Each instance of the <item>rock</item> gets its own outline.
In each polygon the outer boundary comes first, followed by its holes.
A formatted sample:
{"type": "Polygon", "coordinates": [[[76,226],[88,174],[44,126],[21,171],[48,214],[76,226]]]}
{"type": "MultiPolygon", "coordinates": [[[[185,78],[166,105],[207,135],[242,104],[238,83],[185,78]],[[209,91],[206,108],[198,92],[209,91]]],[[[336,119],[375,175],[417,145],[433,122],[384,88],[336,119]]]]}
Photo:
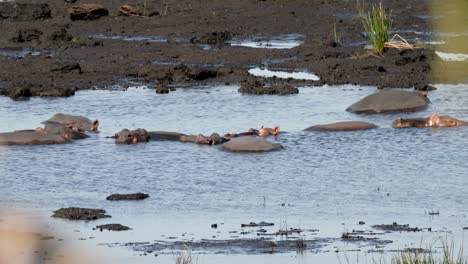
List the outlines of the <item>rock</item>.
{"type": "Polygon", "coordinates": [[[33,96],[30,88],[28,87],[17,87],[17,88],[13,90],[13,91],[10,95],[11,98],[17,100],[15,99],[24,98],[28,98],[33,96]]]}
{"type": "Polygon", "coordinates": [[[110,215],[106,215],[106,211],[101,209],[95,209],[83,208],[71,207],[69,208],[62,208],[56,211],[53,212],[55,213],[51,216],[53,217],[60,218],[64,218],[72,220],[94,220],[102,218],[106,218],[111,217],[110,215]]]}
{"type": "Polygon", "coordinates": [[[266,94],[273,95],[279,95],[296,94],[300,91],[296,88],[285,84],[277,83],[270,84],[266,83],[264,79],[258,78],[250,78],[241,82],[241,86],[238,90],[238,92],[246,94],[251,94],[262,95],[266,94]]]}
{"type": "Polygon", "coordinates": [[[101,231],[105,230],[112,231],[126,231],[132,229],[128,227],[120,224],[105,224],[103,225],[99,225],[94,229],[99,229],[101,231]]]}
{"type": "Polygon", "coordinates": [[[142,200],[148,198],[149,196],[150,195],[146,194],[138,192],[139,193],[125,194],[112,194],[105,198],[108,200],[142,200]]]}
{"type": "Polygon", "coordinates": [[[155,92],[158,94],[167,94],[171,91],[167,88],[163,87],[160,87],[156,88],[155,92]]]}
{"type": "Polygon", "coordinates": [[[138,6],[122,5],[119,9],[119,16],[143,16],[144,14],[144,10],[140,7],[138,6]]]}
{"type": "Polygon", "coordinates": [[[218,228],[218,224],[213,224],[212,223],[211,228],[217,229],[215,228],[218,228]]]}
{"type": "Polygon", "coordinates": [[[329,124],[319,125],[314,125],[303,130],[305,131],[346,131],[365,130],[372,129],[378,127],[375,125],[367,122],[355,121],[351,121],[347,122],[338,122],[329,124]]]}
{"type": "Polygon", "coordinates": [[[82,72],[81,66],[77,63],[73,62],[64,62],[58,61],[51,67],[50,71],[52,72],[67,73],[71,73],[75,72],[81,74],[82,72]]]}
{"type": "Polygon", "coordinates": [[[235,139],[228,142],[223,145],[224,150],[232,152],[265,152],[282,149],[282,146],[280,144],[272,143],[264,139],[258,138],[238,138],[240,139],[235,139]]]}
{"type": "Polygon", "coordinates": [[[103,16],[108,16],[109,12],[104,6],[96,4],[82,4],[75,6],[71,7],[68,11],[69,16],[71,20],[94,20],[99,18],[103,16]]]}
{"type": "Polygon", "coordinates": [[[43,32],[37,29],[31,28],[29,29],[21,29],[17,30],[16,36],[11,40],[14,42],[22,43],[27,42],[38,41],[43,34],[43,32]]]}
{"type": "Polygon", "coordinates": [[[51,18],[51,11],[47,3],[18,3],[15,1],[9,1],[7,2],[0,2],[0,19],[13,19],[21,21],[28,21],[33,20],[51,18]]]}
{"type": "Polygon", "coordinates": [[[184,136],[185,134],[175,132],[157,131],[150,131],[149,133],[148,131],[150,141],[179,141],[181,136],[184,136]]]}
{"type": "Polygon", "coordinates": [[[416,111],[421,110],[427,107],[428,103],[430,102],[428,98],[424,96],[419,93],[411,91],[404,91],[396,89],[388,89],[370,95],[366,97],[355,103],[345,110],[356,113],[361,113],[374,114],[378,113],[401,112],[416,111]]]}

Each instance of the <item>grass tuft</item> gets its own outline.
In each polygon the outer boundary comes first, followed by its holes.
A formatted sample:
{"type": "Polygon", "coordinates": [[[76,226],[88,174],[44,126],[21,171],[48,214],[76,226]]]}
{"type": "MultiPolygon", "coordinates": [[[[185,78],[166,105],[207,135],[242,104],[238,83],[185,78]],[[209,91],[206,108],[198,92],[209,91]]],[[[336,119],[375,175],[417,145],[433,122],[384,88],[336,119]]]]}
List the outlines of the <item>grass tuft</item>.
{"type": "Polygon", "coordinates": [[[373,4],[371,10],[366,12],[361,4],[360,0],[358,0],[358,4],[357,6],[360,18],[364,28],[367,37],[373,48],[374,53],[378,55],[382,55],[384,51],[385,44],[389,39],[389,33],[391,26],[391,21],[390,14],[387,14],[381,2],[377,5],[373,4]]]}
{"type": "Polygon", "coordinates": [[[176,264],[191,264],[193,263],[193,259],[192,258],[190,248],[189,250],[187,246],[185,251],[183,251],[179,252],[176,256],[176,264]]]}
{"type": "Polygon", "coordinates": [[[463,244],[460,248],[456,253],[454,243],[450,243],[442,241],[442,247],[443,251],[441,256],[434,256],[431,249],[431,251],[410,251],[402,252],[399,256],[392,258],[391,264],[468,264],[468,257],[464,256],[463,249],[463,244]]]}

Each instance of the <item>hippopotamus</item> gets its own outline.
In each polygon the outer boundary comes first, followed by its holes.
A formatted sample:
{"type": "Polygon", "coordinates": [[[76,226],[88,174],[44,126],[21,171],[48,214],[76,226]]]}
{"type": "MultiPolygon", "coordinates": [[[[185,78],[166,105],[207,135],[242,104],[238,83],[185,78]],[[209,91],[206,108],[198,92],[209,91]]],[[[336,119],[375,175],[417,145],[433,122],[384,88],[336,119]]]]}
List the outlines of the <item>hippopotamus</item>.
{"type": "Polygon", "coordinates": [[[230,138],[223,137],[216,133],[213,133],[209,136],[205,136],[201,134],[194,136],[196,135],[183,135],[180,137],[180,141],[183,142],[190,142],[198,144],[216,145],[224,143],[230,140],[228,139],[230,138]]]}
{"type": "Polygon", "coordinates": [[[113,138],[115,138],[115,142],[119,144],[135,144],[141,142],[148,142],[149,140],[149,136],[148,132],[144,129],[137,128],[139,129],[132,130],[124,129],[121,131],[115,134],[113,138]]]}
{"type": "Polygon", "coordinates": [[[36,131],[44,131],[48,133],[60,135],[66,138],[75,140],[80,139],[88,138],[89,136],[84,133],[80,131],[75,130],[60,123],[54,122],[47,122],[44,128],[36,128],[36,131]]]}
{"type": "Polygon", "coordinates": [[[404,91],[396,89],[388,89],[370,95],[355,103],[345,110],[356,113],[365,113],[370,114],[394,112],[404,112],[417,111],[426,108],[430,101],[427,97],[427,93],[423,93],[410,91],[404,91]]]}
{"type": "Polygon", "coordinates": [[[55,122],[63,124],[67,127],[68,127],[74,130],[81,131],[97,131],[99,126],[99,122],[100,121],[96,120],[93,121],[85,117],[81,116],[77,116],[64,114],[62,113],[58,113],[53,116],[43,123],[46,124],[49,122],[55,122]]]}
{"type": "Polygon", "coordinates": [[[279,126],[275,126],[272,130],[272,128],[265,128],[262,126],[258,131],[258,136],[264,137],[272,135],[273,136],[277,136],[280,132],[280,130],[279,126]]]}
{"type": "Polygon", "coordinates": [[[262,138],[248,137],[243,138],[235,139],[228,142],[223,145],[223,150],[231,152],[266,152],[276,150],[283,148],[280,144],[272,143],[269,141],[262,138]]]}
{"type": "Polygon", "coordinates": [[[55,144],[61,144],[70,143],[71,140],[59,134],[49,133],[45,131],[31,130],[20,130],[22,131],[17,131],[5,133],[0,133],[0,145],[34,145],[55,144]]]}
{"type": "Polygon", "coordinates": [[[372,129],[378,127],[375,125],[367,122],[357,121],[349,121],[345,122],[338,122],[329,124],[319,125],[314,125],[303,130],[305,131],[346,131],[365,130],[372,129]]]}
{"type": "Polygon", "coordinates": [[[149,140],[154,141],[179,141],[182,135],[183,136],[187,136],[184,134],[176,132],[158,131],[150,131],[148,132],[149,136],[149,140]]]}
{"type": "Polygon", "coordinates": [[[400,128],[421,127],[446,127],[463,126],[467,126],[468,122],[462,121],[451,117],[446,115],[442,116],[436,114],[432,114],[427,118],[409,118],[407,119],[399,118],[393,121],[392,126],[394,128],[400,128]]]}

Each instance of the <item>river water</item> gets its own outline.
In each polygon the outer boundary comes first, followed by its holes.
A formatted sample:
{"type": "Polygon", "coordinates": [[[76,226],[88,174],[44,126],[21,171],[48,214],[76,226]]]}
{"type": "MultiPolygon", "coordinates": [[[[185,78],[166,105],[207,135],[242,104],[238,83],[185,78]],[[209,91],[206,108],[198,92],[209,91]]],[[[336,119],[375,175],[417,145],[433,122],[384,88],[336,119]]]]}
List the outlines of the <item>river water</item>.
{"type": "MultiPolygon", "coordinates": [[[[377,89],[373,87],[345,86],[300,88],[299,94],[287,96],[251,96],[237,93],[238,86],[216,86],[181,89],[163,96],[143,87],[132,87],[126,91],[114,90],[79,91],[74,97],[53,99],[35,98],[24,101],[15,101],[0,96],[0,132],[34,128],[57,112],[82,115],[100,120],[101,132],[86,139],[66,145],[0,147],[0,204],[4,211],[45,221],[48,230],[57,231],[60,227],[68,231],[73,239],[95,237],[77,242],[92,246],[95,251],[116,257],[115,263],[174,263],[174,254],[145,255],[131,247],[119,246],[108,247],[107,243],[212,239],[228,239],[234,237],[229,231],[240,230],[240,223],[264,221],[276,223],[268,230],[277,231],[281,225],[297,228],[320,230],[303,234],[305,239],[330,238],[335,239],[318,250],[308,250],[300,256],[294,252],[283,254],[218,254],[209,251],[195,254],[199,263],[343,263],[342,257],[350,258],[349,262],[369,263],[383,255],[366,253],[376,249],[390,250],[424,246],[441,236],[461,242],[464,235],[463,227],[468,226],[468,194],[466,190],[468,179],[468,127],[437,129],[391,129],[391,121],[398,117],[427,117],[433,112],[468,121],[468,85],[435,85],[439,89],[428,94],[432,102],[427,110],[418,113],[379,115],[357,115],[344,111],[348,106],[377,89]],[[124,128],[140,128],[198,134],[237,132],[262,126],[279,126],[286,132],[271,140],[283,144],[284,150],[262,154],[235,154],[222,151],[219,146],[204,146],[175,142],[152,142],[134,145],[115,145],[112,139],[105,138],[124,128]],[[378,247],[364,243],[345,243],[338,239],[342,233],[355,229],[370,230],[372,224],[390,224],[394,222],[428,228],[438,232],[394,233],[379,235],[380,239],[391,239],[393,243],[378,247]],[[112,218],[87,223],[48,218],[53,210],[72,206],[106,209],[112,218]],[[375,123],[380,128],[367,131],[327,133],[301,131],[311,125],[348,120],[361,120],[375,123]],[[110,193],[146,192],[151,198],[136,202],[111,202],[104,199],[110,193]],[[117,233],[93,231],[93,226],[105,223],[119,223],[130,226],[133,230],[117,233]],[[210,228],[213,223],[219,223],[219,229],[210,228]],[[432,217],[428,213],[437,211],[441,213],[432,217]],[[356,225],[360,221],[365,221],[366,225],[356,225]]],[[[247,234],[240,238],[255,238],[257,234],[247,234]]]]}

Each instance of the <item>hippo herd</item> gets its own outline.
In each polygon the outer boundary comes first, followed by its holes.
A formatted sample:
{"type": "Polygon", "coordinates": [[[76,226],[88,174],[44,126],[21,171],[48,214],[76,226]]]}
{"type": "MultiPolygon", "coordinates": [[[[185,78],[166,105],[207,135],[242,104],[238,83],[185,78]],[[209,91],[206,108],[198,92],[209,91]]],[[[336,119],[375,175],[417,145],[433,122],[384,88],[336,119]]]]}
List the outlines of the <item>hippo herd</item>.
{"type": "MultiPolygon", "coordinates": [[[[119,144],[133,144],[151,141],[175,141],[209,145],[216,145],[223,144],[223,150],[237,152],[261,152],[275,150],[282,148],[280,144],[272,143],[262,138],[270,136],[277,136],[281,133],[279,126],[272,128],[249,129],[247,132],[226,134],[222,136],[216,133],[206,136],[201,134],[191,135],[176,132],[158,131],[149,131],[140,128],[133,130],[124,129],[111,137],[119,144]]],[[[54,144],[63,144],[89,137],[88,133],[98,133],[99,121],[89,119],[85,117],[58,113],[42,123],[45,127],[32,130],[23,130],[5,133],[0,133],[0,145],[31,145],[54,144]]],[[[395,110],[395,101],[399,101],[405,110],[424,107],[424,102],[428,103],[427,94],[419,94],[415,92],[396,91],[383,91],[371,95],[352,105],[347,111],[364,112],[386,112],[395,110]]],[[[444,115],[433,114],[426,118],[398,118],[392,122],[392,128],[431,127],[444,127],[467,126],[468,122],[463,121],[444,115]]],[[[308,127],[303,131],[351,131],[378,128],[373,124],[361,121],[347,121],[308,127]]]]}

